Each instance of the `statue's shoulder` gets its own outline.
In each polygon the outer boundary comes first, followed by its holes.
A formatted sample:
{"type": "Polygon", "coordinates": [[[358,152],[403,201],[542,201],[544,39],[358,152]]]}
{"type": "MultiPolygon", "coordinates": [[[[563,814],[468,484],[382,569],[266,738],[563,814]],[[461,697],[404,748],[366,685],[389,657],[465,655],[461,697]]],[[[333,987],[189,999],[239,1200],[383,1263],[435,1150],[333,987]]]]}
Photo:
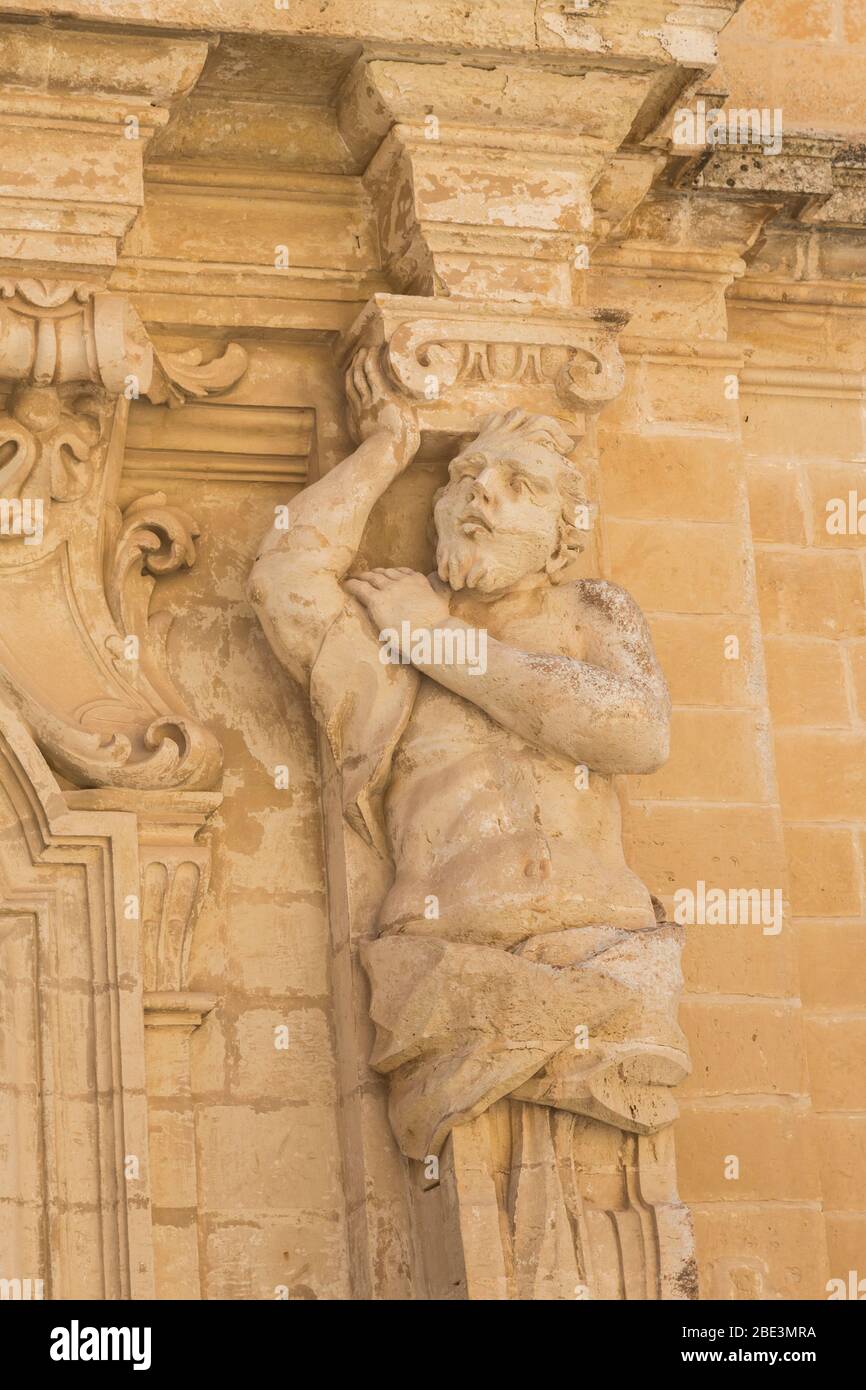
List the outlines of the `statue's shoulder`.
{"type": "Polygon", "coordinates": [[[603,578],[585,578],[562,587],[584,621],[605,622],[616,626],[644,624],[643,614],[633,596],[622,586],[603,578]]]}

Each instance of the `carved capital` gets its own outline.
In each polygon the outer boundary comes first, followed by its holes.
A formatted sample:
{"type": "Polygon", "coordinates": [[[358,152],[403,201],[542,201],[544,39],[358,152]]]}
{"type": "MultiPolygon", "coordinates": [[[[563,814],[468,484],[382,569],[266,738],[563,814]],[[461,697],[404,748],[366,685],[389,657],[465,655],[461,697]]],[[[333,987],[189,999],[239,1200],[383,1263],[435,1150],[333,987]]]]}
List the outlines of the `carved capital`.
{"type": "Polygon", "coordinates": [[[217,1004],[217,996],[188,990],[189,959],[194,929],[207,891],[211,865],[211,845],[205,826],[222,801],[222,793],[177,791],[167,793],[93,789],[66,793],[66,802],[74,811],[135,813],[138,839],[139,887],[137,909],[141,935],[142,984],[145,1021],[147,1028],[169,1028],[191,1033],[217,1004]]]}
{"type": "Polygon", "coordinates": [[[0,380],[44,389],[89,383],[112,396],[126,395],[129,400],[143,394],[156,403],[167,401],[174,404],[226,390],[238,380],[246,368],[246,354],[238,344],[231,344],[222,356],[204,365],[198,350],[175,353],[160,352],[151,341],[141,320],[126,295],[106,292],[87,282],[9,276],[0,278],[0,380]]]}
{"type": "Polygon", "coordinates": [[[624,367],[616,339],[627,321],[626,313],[576,310],[566,314],[536,311],[529,317],[513,307],[444,300],[421,300],[407,296],[375,295],[343,340],[343,353],[347,365],[359,348],[382,346],[384,363],[393,387],[417,406],[420,428],[432,435],[463,433],[482,415],[518,407],[564,419],[571,434],[584,432],[587,418],[620,393],[624,383],[624,367]]]}

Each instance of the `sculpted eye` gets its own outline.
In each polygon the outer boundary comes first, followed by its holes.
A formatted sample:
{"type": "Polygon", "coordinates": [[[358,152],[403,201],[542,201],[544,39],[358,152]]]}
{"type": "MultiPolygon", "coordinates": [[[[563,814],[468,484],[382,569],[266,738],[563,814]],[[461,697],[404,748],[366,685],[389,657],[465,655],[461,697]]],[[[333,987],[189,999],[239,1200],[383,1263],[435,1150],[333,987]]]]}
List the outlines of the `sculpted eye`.
{"type": "Polygon", "coordinates": [[[514,491],[519,495],[534,495],[534,489],[526,477],[520,474],[513,474],[511,478],[511,485],[514,491]]]}
{"type": "Polygon", "coordinates": [[[479,461],[470,459],[456,465],[452,464],[449,470],[451,481],[456,482],[460,482],[468,478],[473,479],[477,477],[481,466],[479,461]]]}

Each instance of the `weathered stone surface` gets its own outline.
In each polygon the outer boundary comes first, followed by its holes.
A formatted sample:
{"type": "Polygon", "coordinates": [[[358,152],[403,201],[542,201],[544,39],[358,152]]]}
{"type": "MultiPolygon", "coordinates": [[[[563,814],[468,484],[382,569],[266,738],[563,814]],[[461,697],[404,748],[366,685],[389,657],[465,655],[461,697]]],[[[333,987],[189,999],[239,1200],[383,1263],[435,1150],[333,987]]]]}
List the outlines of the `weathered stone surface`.
{"type": "Polygon", "coordinates": [[[49,1298],[454,1299],[820,1298],[866,1265],[863,1054],[866,825],[866,349],[866,187],[862,90],[866,21],[858,0],[241,0],[27,0],[0,16],[0,1281],[42,1279],[49,1298]]]}

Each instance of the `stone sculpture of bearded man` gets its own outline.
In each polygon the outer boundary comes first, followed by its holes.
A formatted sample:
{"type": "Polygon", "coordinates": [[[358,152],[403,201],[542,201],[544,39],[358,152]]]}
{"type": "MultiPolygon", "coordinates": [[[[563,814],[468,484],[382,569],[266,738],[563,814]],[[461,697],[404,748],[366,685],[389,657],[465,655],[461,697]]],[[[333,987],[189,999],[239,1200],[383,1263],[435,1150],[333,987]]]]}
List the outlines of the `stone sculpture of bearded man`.
{"type": "Polygon", "coordinates": [[[651,1134],[673,1119],[670,1088],[688,1072],[685,1042],[674,1018],[680,982],[678,930],[658,921],[650,894],[624,861],[615,775],[652,772],[667,757],[670,705],[644,618],[628,593],[606,580],[570,578],[585,512],[579,474],[566,457],[571,442],[558,422],[515,411],[485,421],[450,463],[448,482],[434,500],[437,573],[427,576],[402,568],[353,571],[371,507],[412,460],[420,441],[412,414],[392,398],[373,351],[357,355],[347,387],[361,442],[355,453],[291,501],[288,530],[274,530],[265,540],[252,575],[249,592],[276,654],[306,690],[341,771],[344,813],[352,825],[393,861],[393,880],[379,912],[378,935],[364,950],[377,1035],[372,1065],[389,1077],[391,1123],[401,1148],[412,1159],[438,1154],[449,1135],[509,1096],[536,1127],[553,1114],[586,1116],[632,1134],[651,1134]],[[453,659],[472,631],[486,635],[485,662],[453,659]],[[393,659],[393,634],[404,634],[398,660],[393,659]],[[449,640],[418,644],[418,631],[449,640]],[[391,633],[390,660],[379,638],[391,633]]]}

